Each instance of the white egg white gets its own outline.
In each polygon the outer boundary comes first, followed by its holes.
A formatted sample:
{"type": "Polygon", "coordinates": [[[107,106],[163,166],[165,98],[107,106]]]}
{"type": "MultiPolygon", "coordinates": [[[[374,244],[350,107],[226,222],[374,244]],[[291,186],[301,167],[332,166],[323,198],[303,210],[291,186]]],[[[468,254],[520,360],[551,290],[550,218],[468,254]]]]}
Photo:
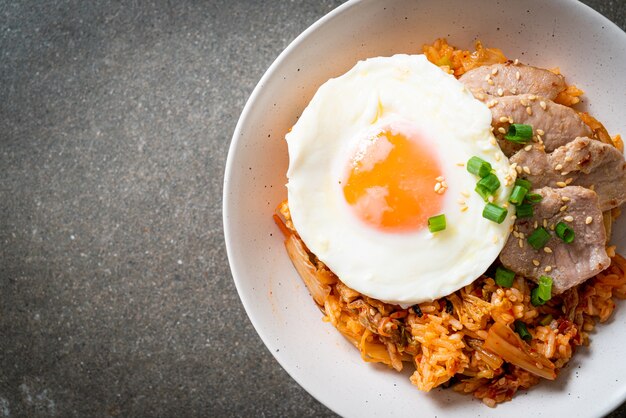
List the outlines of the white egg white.
{"type": "Polygon", "coordinates": [[[513,184],[504,177],[515,175],[491,133],[491,113],[485,105],[474,98],[460,82],[431,63],[422,55],[396,55],[389,57],[378,57],[362,61],[344,75],[330,80],[321,86],[286,139],[289,147],[288,198],[293,224],[308,248],[348,286],[368,296],[390,303],[406,306],[443,297],[474,281],[492,264],[505,244],[513,221],[511,209],[501,225],[482,217],[485,201],[473,190],[478,179],[467,171],[464,164],[473,156],[478,156],[491,164],[502,184],[493,202],[504,206],[513,184]],[[426,227],[412,232],[390,233],[373,228],[357,218],[343,197],[341,180],[345,177],[346,167],[363,138],[394,123],[406,124],[422,132],[436,154],[448,187],[445,192],[442,212],[446,215],[447,225],[446,230],[433,234],[426,227]]]}

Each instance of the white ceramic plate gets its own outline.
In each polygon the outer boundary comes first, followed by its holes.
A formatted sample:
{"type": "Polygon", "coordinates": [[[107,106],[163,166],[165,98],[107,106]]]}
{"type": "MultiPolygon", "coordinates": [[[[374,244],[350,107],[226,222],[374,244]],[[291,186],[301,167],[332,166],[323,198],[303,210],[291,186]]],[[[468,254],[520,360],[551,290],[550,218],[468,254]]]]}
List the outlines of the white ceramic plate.
{"type": "MultiPolygon", "coordinates": [[[[342,74],[362,58],[400,53],[421,53],[421,45],[442,36],[458,47],[471,48],[474,39],[481,39],[485,45],[501,48],[509,57],[546,68],[559,66],[564,74],[587,92],[583,106],[605,123],[610,133],[626,133],[625,111],[626,107],[626,34],[611,22],[581,3],[566,0],[494,1],[468,0],[401,0],[385,1],[363,0],[345,4],[318,21],[295,40],[270,67],[257,86],[245,107],[235,131],[228,156],[224,187],[224,222],[227,250],[235,283],[250,319],[269,350],[292,377],[321,402],[342,416],[500,416],[590,417],[606,414],[626,400],[626,306],[621,303],[612,319],[593,334],[590,348],[582,348],[555,382],[546,381],[492,410],[471,397],[459,395],[450,390],[419,391],[408,381],[409,371],[399,374],[385,367],[363,363],[357,350],[330,325],[321,321],[321,315],[285,253],[282,236],[271,219],[275,206],[286,197],[287,148],[283,138],[319,86],[328,79],[342,74]]],[[[617,227],[617,235],[614,239],[622,253],[626,248],[626,215],[617,227]]]]}

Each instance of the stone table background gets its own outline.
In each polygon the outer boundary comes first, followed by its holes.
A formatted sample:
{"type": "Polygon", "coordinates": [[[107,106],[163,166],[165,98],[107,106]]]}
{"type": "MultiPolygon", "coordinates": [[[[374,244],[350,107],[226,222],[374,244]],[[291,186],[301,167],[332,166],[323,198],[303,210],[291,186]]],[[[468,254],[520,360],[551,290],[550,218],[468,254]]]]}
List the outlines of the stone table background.
{"type": "MultiPolygon", "coordinates": [[[[230,273],[223,242],[221,214],[222,177],[230,138],[245,101],[264,71],[291,40],[312,23],[342,2],[329,0],[311,1],[114,1],[0,1],[0,417],[217,416],[335,416],[305,392],[280,368],[252,328],[239,300],[230,273]]],[[[626,1],[587,1],[624,29],[626,25],[626,1]]]]}

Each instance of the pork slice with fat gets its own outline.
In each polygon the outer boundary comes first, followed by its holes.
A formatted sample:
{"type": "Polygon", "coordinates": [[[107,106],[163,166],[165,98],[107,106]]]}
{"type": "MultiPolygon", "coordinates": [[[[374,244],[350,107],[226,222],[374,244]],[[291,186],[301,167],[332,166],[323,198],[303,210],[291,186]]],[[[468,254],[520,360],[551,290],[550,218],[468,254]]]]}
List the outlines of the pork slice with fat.
{"type": "Polygon", "coordinates": [[[504,139],[511,123],[531,125],[533,129],[534,140],[544,144],[547,153],[579,137],[592,135],[591,129],[584,123],[575,110],[569,107],[557,104],[547,99],[530,94],[514,96],[508,96],[497,98],[490,103],[492,115],[492,123],[495,135],[503,152],[509,157],[525,146],[504,139]]]}
{"type": "Polygon", "coordinates": [[[500,255],[500,260],[504,266],[518,274],[537,281],[543,275],[551,277],[553,281],[552,293],[558,294],[581,283],[605,269],[611,264],[605,248],[606,237],[597,195],[594,191],[578,186],[569,186],[557,189],[546,187],[532,191],[542,196],[543,200],[534,206],[534,214],[532,218],[517,219],[514,226],[514,231],[509,237],[500,255]],[[537,229],[545,226],[546,230],[550,233],[550,238],[543,248],[535,249],[526,240],[537,229]],[[563,222],[573,229],[575,236],[574,241],[568,244],[557,236],[554,229],[558,222],[563,222]]]}
{"type": "Polygon", "coordinates": [[[467,86],[478,99],[485,100],[489,99],[481,98],[481,94],[493,96],[505,96],[523,94],[533,94],[553,100],[561,91],[565,90],[566,86],[563,76],[554,73],[548,70],[526,65],[515,65],[511,63],[506,63],[478,67],[467,72],[458,79],[467,86]]]}
{"type": "Polygon", "coordinates": [[[510,161],[522,167],[529,167],[521,172],[520,176],[530,181],[535,188],[549,187],[560,187],[566,185],[576,185],[593,189],[598,195],[600,209],[605,212],[626,202],[626,162],[622,153],[611,145],[585,137],[580,137],[548,154],[541,147],[536,145],[529,150],[521,150],[511,157],[510,161]]]}

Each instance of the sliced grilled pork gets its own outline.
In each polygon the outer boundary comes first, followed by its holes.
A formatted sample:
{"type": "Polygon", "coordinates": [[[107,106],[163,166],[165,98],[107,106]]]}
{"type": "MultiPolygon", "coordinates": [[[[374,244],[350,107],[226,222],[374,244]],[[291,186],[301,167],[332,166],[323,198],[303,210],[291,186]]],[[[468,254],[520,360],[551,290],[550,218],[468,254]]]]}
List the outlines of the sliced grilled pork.
{"type": "Polygon", "coordinates": [[[503,138],[508,131],[510,123],[527,124],[533,126],[533,133],[544,143],[547,153],[573,140],[577,137],[592,136],[592,131],[582,120],[574,110],[569,107],[557,104],[547,99],[529,94],[514,96],[508,96],[496,98],[490,103],[492,115],[492,125],[494,129],[494,133],[505,155],[510,156],[524,145],[515,144],[503,138]]]}
{"type": "Polygon", "coordinates": [[[626,202],[626,162],[622,153],[613,146],[588,138],[577,138],[548,154],[539,146],[534,146],[530,151],[521,150],[512,157],[510,162],[529,169],[521,172],[520,176],[529,180],[535,188],[564,186],[569,184],[591,188],[597,193],[601,211],[607,211],[626,202]]]}
{"type": "Polygon", "coordinates": [[[500,255],[500,259],[503,265],[520,275],[536,280],[543,275],[553,278],[553,293],[558,294],[582,282],[610,266],[610,259],[605,251],[606,237],[596,193],[580,186],[569,186],[564,188],[554,189],[548,187],[532,191],[543,195],[543,200],[534,206],[534,217],[516,220],[514,229],[500,255]],[[550,233],[551,237],[544,247],[536,250],[526,240],[536,228],[546,225],[545,229],[550,233]],[[573,243],[566,244],[555,233],[553,229],[558,222],[564,222],[574,230],[575,236],[573,243]]]}
{"type": "Polygon", "coordinates": [[[563,76],[555,74],[548,70],[525,65],[514,65],[510,63],[477,67],[460,76],[459,80],[466,85],[475,96],[482,100],[480,94],[495,96],[505,96],[521,94],[533,94],[553,100],[566,87],[563,76]]]}

